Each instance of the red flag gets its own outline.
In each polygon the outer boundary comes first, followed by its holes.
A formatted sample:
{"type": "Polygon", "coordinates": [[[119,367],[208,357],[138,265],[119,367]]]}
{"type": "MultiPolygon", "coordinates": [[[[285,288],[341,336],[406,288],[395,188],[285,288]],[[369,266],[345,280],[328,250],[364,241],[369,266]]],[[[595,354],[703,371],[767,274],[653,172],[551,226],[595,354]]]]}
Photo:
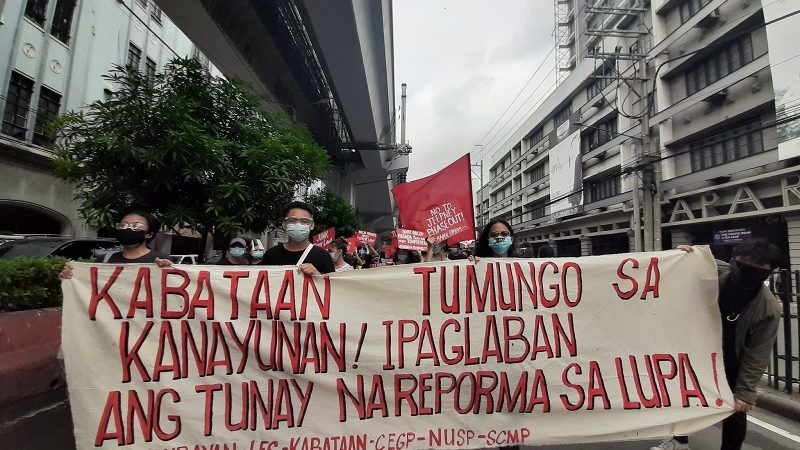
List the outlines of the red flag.
{"type": "Polygon", "coordinates": [[[313,244],[320,247],[325,247],[331,243],[335,238],[335,228],[330,228],[326,230],[326,231],[313,236],[313,244]]]}
{"type": "Polygon", "coordinates": [[[457,242],[475,239],[473,195],[470,168],[470,155],[467,154],[437,173],[421,179],[397,185],[392,191],[398,206],[403,228],[425,232],[426,236],[435,238],[437,242],[445,241],[457,242]]]}
{"type": "Polygon", "coordinates": [[[396,229],[397,237],[397,245],[399,249],[424,251],[428,249],[425,233],[420,231],[399,228],[396,229]]]}

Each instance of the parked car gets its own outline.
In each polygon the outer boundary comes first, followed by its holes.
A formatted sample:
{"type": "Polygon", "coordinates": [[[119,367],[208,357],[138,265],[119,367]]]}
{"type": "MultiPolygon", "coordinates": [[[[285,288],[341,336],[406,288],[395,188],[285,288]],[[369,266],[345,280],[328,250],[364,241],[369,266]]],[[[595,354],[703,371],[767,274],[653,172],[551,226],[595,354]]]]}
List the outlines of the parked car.
{"type": "Polygon", "coordinates": [[[26,237],[22,239],[10,240],[0,244],[0,258],[5,259],[20,257],[37,257],[58,256],[73,259],[85,259],[94,258],[100,262],[106,253],[122,250],[116,239],[106,238],[45,237],[26,237]]]}
{"type": "Polygon", "coordinates": [[[170,255],[170,258],[174,264],[198,264],[199,260],[199,255],[195,254],[191,254],[187,255],[170,255]]]}

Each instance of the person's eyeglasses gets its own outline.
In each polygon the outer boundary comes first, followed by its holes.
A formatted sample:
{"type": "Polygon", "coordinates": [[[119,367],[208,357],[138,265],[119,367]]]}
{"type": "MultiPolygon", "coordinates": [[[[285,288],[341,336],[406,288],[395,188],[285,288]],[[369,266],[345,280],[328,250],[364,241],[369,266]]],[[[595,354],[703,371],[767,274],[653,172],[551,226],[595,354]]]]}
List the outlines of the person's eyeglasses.
{"type": "Polygon", "coordinates": [[[297,224],[310,225],[314,222],[312,218],[307,218],[285,217],[284,222],[286,224],[297,224]]]}
{"type": "Polygon", "coordinates": [[[116,230],[121,230],[128,229],[136,231],[147,231],[147,225],[140,223],[130,223],[121,222],[115,225],[116,230]]]}
{"type": "Polygon", "coordinates": [[[494,238],[501,237],[508,237],[510,236],[510,232],[506,231],[501,231],[503,232],[490,232],[490,237],[494,238]]]}

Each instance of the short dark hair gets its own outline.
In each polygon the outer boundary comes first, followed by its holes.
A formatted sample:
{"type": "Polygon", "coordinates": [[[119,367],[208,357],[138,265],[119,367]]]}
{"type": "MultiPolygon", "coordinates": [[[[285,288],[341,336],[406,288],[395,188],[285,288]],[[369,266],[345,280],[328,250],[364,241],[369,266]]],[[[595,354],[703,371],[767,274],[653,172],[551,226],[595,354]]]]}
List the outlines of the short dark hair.
{"type": "Polygon", "coordinates": [[[310,213],[312,220],[315,215],[315,211],[314,207],[304,202],[300,201],[293,201],[286,206],[283,211],[283,217],[287,217],[290,210],[295,209],[302,209],[310,213]]]}
{"type": "Polygon", "coordinates": [[[538,248],[536,252],[536,257],[541,258],[546,258],[555,257],[555,250],[548,244],[544,244],[538,248]]]}
{"type": "Polygon", "coordinates": [[[340,250],[344,253],[342,254],[347,254],[347,250],[349,246],[347,240],[341,237],[339,237],[332,241],[328,246],[333,246],[339,250],[340,250]]]}
{"type": "Polygon", "coordinates": [[[768,265],[773,269],[780,267],[783,257],[781,250],[775,245],[763,238],[756,238],[741,243],[735,246],[732,253],[732,258],[742,256],[759,265],[768,265]]]}

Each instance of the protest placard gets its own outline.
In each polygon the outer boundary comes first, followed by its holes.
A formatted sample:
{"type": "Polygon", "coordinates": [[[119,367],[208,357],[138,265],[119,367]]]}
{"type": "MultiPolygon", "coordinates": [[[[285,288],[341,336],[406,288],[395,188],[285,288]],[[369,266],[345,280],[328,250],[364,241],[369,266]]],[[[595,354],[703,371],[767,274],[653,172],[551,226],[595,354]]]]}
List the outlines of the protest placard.
{"type": "Polygon", "coordinates": [[[323,232],[313,236],[313,244],[320,247],[325,247],[329,245],[335,238],[336,233],[334,228],[330,228],[323,232]]]}
{"type": "Polygon", "coordinates": [[[358,242],[369,245],[374,247],[377,241],[377,234],[372,232],[360,230],[356,232],[355,236],[358,242]]]}
{"type": "Polygon", "coordinates": [[[428,246],[427,247],[426,235],[424,232],[399,228],[396,229],[397,237],[397,247],[400,249],[422,251],[427,250],[428,246]]]}
{"type": "Polygon", "coordinates": [[[77,448],[195,449],[214,444],[238,449],[293,450],[359,450],[468,448],[641,439],[694,432],[728,416],[735,401],[724,379],[716,268],[708,247],[690,253],[676,251],[566,259],[487,259],[397,266],[316,277],[301,276],[295,267],[256,267],[121,265],[74,263],[74,277],[64,282],[63,347],[77,448]]]}

